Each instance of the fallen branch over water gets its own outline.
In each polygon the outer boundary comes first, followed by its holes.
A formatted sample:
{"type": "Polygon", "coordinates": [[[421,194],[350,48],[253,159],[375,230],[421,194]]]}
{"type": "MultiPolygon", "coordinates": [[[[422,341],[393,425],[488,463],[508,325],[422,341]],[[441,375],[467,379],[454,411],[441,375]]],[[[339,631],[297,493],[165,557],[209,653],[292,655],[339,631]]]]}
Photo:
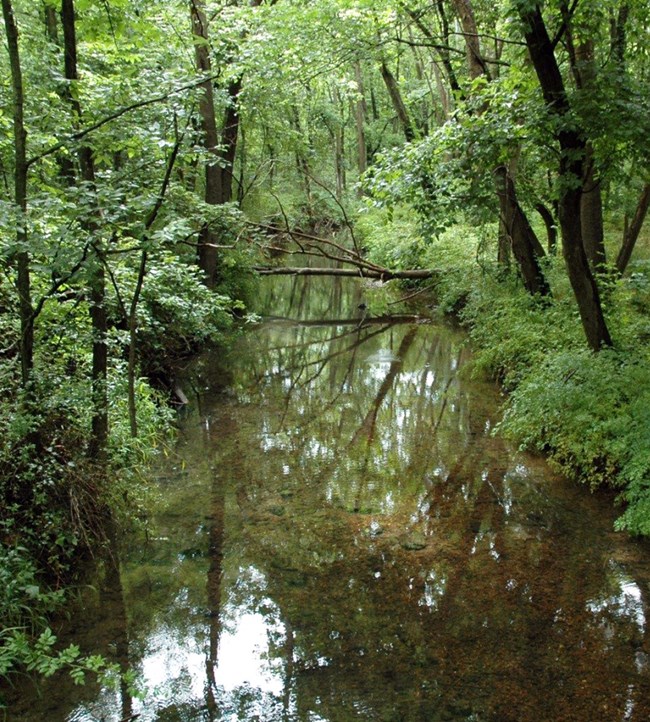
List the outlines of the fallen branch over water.
{"type": "Polygon", "coordinates": [[[255,266],[254,270],[261,275],[302,275],[325,276],[337,276],[358,277],[384,281],[395,279],[414,280],[429,279],[438,273],[435,269],[415,269],[399,271],[393,271],[386,269],[381,270],[352,268],[303,267],[279,267],[255,266]]]}
{"type": "Polygon", "coordinates": [[[390,325],[412,323],[428,323],[430,319],[419,315],[409,314],[397,314],[393,315],[371,316],[362,316],[358,318],[318,319],[311,319],[307,320],[282,317],[268,316],[263,319],[267,322],[307,327],[322,326],[359,326],[363,327],[371,325],[390,325]]]}

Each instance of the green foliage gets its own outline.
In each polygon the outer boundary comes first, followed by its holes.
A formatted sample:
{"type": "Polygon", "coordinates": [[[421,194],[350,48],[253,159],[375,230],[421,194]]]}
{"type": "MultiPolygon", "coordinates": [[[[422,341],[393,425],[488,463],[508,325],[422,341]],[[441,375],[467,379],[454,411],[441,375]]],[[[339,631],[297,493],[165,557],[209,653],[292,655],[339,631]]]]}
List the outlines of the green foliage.
{"type": "MultiPolygon", "coordinates": [[[[191,268],[171,257],[164,257],[148,272],[142,294],[142,304],[139,316],[138,343],[143,372],[151,377],[169,373],[178,361],[190,356],[208,343],[215,343],[221,338],[224,331],[232,325],[233,302],[231,297],[210,291],[202,282],[199,268],[191,268]]],[[[237,307],[244,308],[240,302],[237,307]]]]}
{"type": "Polygon", "coordinates": [[[573,350],[549,355],[541,366],[526,377],[511,396],[501,429],[529,448],[549,453],[552,460],[567,474],[593,487],[602,485],[621,489],[621,499],[627,502],[627,509],[617,523],[618,528],[641,534],[650,534],[650,428],[650,373],[646,360],[640,354],[622,350],[603,351],[596,355],[583,350],[573,350]]]}
{"type": "MultiPolygon", "coordinates": [[[[0,632],[0,679],[7,678],[14,672],[23,671],[48,677],[61,670],[66,670],[76,684],[84,684],[86,673],[105,673],[110,669],[102,657],[95,655],[83,657],[78,646],[73,644],[63,649],[56,649],[57,638],[47,624],[47,618],[54,611],[60,608],[65,599],[64,591],[48,589],[40,577],[27,549],[18,545],[8,546],[4,542],[0,544],[0,617],[3,621],[3,628],[0,632]]],[[[0,710],[4,704],[0,696],[0,710]]]]}
{"type": "Polygon", "coordinates": [[[359,242],[366,248],[372,261],[391,269],[408,269],[426,267],[422,265],[427,259],[425,242],[418,232],[411,212],[402,204],[390,210],[367,207],[363,208],[356,222],[356,232],[359,237],[359,242]]]}

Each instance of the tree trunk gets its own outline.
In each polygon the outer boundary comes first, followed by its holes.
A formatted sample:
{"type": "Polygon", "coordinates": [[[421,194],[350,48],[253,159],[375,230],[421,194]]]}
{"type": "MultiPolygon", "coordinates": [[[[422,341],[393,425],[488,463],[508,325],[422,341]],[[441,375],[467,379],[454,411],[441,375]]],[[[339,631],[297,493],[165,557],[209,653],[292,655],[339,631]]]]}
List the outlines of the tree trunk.
{"type": "Polygon", "coordinates": [[[543,203],[540,202],[535,205],[535,209],[541,217],[545,225],[547,233],[548,249],[549,254],[554,255],[556,251],[557,241],[557,228],[555,220],[552,213],[543,203]]]}
{"type": "Polygon", "coordinates": [[[432,63],[432,67],[436,82],[437,89],[442,111],[441,113],[436,113],[438,121],[441,125],[448,120],[450,113],[450,106],[449,95],[444,85],[441,72],[437,64],[434,60],[432,63]]]}
{"type": "MultiPolygon", "coordinates": [[[[101,238],[98,232],[97,220],[86,219],[85,224],[85,231],[96,238],[92,246],[94,252],[89,262],[90,316],[93,335],[92,350],[92,395],[93,409],[91,442],[89,448],[90,456],[101,460],[105,454],[108,437],[108,410],[107,387],[108,357],[106,340],[107,332],[107,317],[105,305],[105,284],[104,257],[101,238]]],[[[64,40],[64,67],[65,77],[69,84],[68,99],[73,111],[76,123],[80,123],[82,112],[77,94],[73,92],[72,85],[78,81],[76,32],[74,0],[62,0],[61,17],[64,40]]],[[[89,146],[83,144],[78,151],[81,179],[94,194],[95,188],[95,172],[92,152],[89,146]]]]}
{"type": "Polygon", "coordinates": [[[43,9],[46,32],[47,36],[51,42],[57,45],[59,44],[58,31],[58,26],[56,13],[56,9],[51,5],[45,4],[43,9]]]}
{"type": "Polygon", "coordinates": [[[224,112],[222,131],[220,156],[222,161],[219,167],[221,174],[221,194],[220,203],[229,203],[232,199],[233,172],[238,142],[240,117],[238,111],[238,100],[242,85],[242,80],[240,76],[227,85],[228,103],[224,112]]]}
{"type": "Polygon", "coordinates": [[[11,0],[2,0],[2,6],[10,65],[13,95],[13,120],[15,167],[14,172],[14,200],[18,214],[16,234],[17,251],[13,259],[17,274],[16,287],[18,296],[21,332],[20,345],[21,379],[24,387],[28,385],[33,367],[34,318],[31,294],[31,274],[26,221],[27,205],[27,185],[28,167],[26,155],[26,142],[27,134],[24,121],[24,89],[18,42],[18,32],[11,0]]]}
{"type": "MultiPolygon", "coordinates": [[[[581,217],[584,248],[592,270],[603,272],[606,267],[606,254],[604,241],[603,208],[600,178],[597,170],[594,150],[592,144],[587,142],[584,162],[585,174],[583,180],[583,192],[581,200],[581,217]]],[[[596,81],[597,70],[594,55],[594,41],[588,37],[576,46],[572,60],[575,65],[574,73],[578,87],[583,90],[593,89],[596,81]]]]}
{"type": "Polygon", "coordinates": [[[345,148],[345,115],[342,101],[335,83],[331,88],[331,102],[338,112],[336,121],[330,127],[334,148],[334,162],[336,181],[336,188],[335,197],[339,202],[342,200],[346,187],[345,148]]]}
{"type": "Polygon", "coordinates": [[[580,209],[584,248],[592,270],[596,272],[603,272],[607,264],[604,237],[603,214],[603,207],[600,178],[599,178],[594,164],[593,149],[590,143],[587,142],[585,163],[586,167],[580,209]]]}
{"type": "MultiPolygon", "coordinates": [[[[365,132],[365,128],[367,113],[367,107],[364,94],[363,78],[360,64],[357,60],[354,65],[355,73],[355,79],[357,87],[358,97],[354,105],[354,113],[356,129],[357,149],[357,160],[359,177],[367,170],[368,156],[368,152],[365,132]]],[[[358,193],[363,193],[360,189],[358,193]]]]}
{"type": "Polygon", "coordinates": [[[377,270],[356,268],[314,267],[292,267],[280,266],[276,267],[256,266],[252,269],[261,275],[283,275],[338,276],[365,278],[387,281],[395,279],[414,280],[421,280],[434,277],[439,271],[424,269],[418,269],[399,271],[392,271],[388,269],[377,270]]]}
{"type": "Polygon", "coordinates": [[[570,118],[570,108],[563,81],[543,18],[539,4],[533,7],[525,0],[517,0],[519,15],[525,27],[525,38],[544,98],[550,110],[559,120],[556,136],[561,149],[560,170],[560,194],[558,211],[564,256],[571,285],[574,292],[587,342],[594,351],[613,344],[603,314],[598,288],[587,259],[584,248],[581,217],[582,185],[584,174],[584,160],[586,153],[586,144],[575,128],[575,120],[570,118]]]}
{"type": "Polygon", "coordinates": [[[539,264],[538,258],[544,254],[543,249],[530,225],[517,200],[514,183],[506,167],[502,165],[496,168],[494,172],[496,186],[502,210],[505,230],[511,241],[512,252],[518,263],[522,278],[527,291],[532,295],[549,296],[550,289],[539,264]]]}
{"type": "Polygon", "coordinates": [[[613,13],[610,19],[610,42],[612,53],[621,71],[625,70],[626,31],[626,27],[629,16],[629,4],[625,2],[620,6],[618,15],[614,18],[613,13]]]}
{"type": "Polygon", "coordinates": [[[616,261],[616,266],[618,273],[622,275],[625,271],[630,260],[635,245],[639,235],[650,205],[650,183],[646,183],[639,198],[634,216],[631,222],[626,228],[624,234],[623,242],[616,261]]]}
{"type": "Polygon", "coordinates": [[[294,105],[292,108],[292,114],[290,118],[290,122],[299,140],[296,147],[295,154],[296,167],[300,178],[302,182],[305,195],[307,202],[307,208],[308,214],[311,220],[313,208],[313,199],[310,167],[308,154],[304,149],[302,145],[304,139],[307,148],[309,145],[309,131],[303,132],[298,108],[294,105]]]}
{"type": "MultiPolygon", "coordinates": [[[[544,251],[518,201],[512,176],[507,166],[503,164],[493,170],[496,192],[499,200],[500,218],[498,261],[505,266],[508,260],[507,239],[517,263],[526,289],[531,295],[550,296],[550,289],[537,258],[544,256],[544,251]]],[[[490,78],[481,52],[479,34],[470,0],[452,0],[462,25],[466,42],[469,71],[471,80],[481,77],[490,78]]],[[[514,166],[516,159],[515,155],[510,161],[510,165],[514,166]]]]}
{"type": "Polygon", "coordinates": [[[469,0],[453,0],[453,5],[460,20],[464,35],[467,52],[467,58],[470,78],[475,79],[484,75],[489,79],[490,76],[482,55],[480,47],[479,37],[472,4],[469,0]]]}
{"type": "MultiPolygon", "coordinates": [[[[442,37],[440,43],[435,37],[428,27],[423,23],[418,12],[405,7],[403,8],[414,23],[436,50],[446,72],[451,90],[455,93],[460,93],[461,90],[451,60],[449,49],[451,47],[449,25],[444,5],[444,0],[437,0],[437,8],[441,25],[442,37]]],[[[436,77],[438,81],[439,70],[434,62],[436,77]]],[[[445,90],[444,95],[441,92],[441,97],[447,98],[445,90]]],[[[448,108],[446,108],[446,113],[448,116],[448,108]]]]}
{"type": "Polygon", "coordinates": [[[380,68],[381,74],[386,86],[399,122],[407,142],[413,141],[416,136],[414,128],[405,105],[397,81],[383,59],[380,68]]]}
{"type": "MultiPolygon", "coordinates": [[[[198,72],[207,77],[200,86],[202,92],[199,105],[200,127],[202,133],[204,146],[208,153],[214,156],[214,161],[205,165],[205,178],[204,201],[211,206],[223,203],[224,192],[222,185],[222,170],[220,166],[219,140],[214,105],[213,80],[209,77],[212,69],[208,39],[208,29],[203,0],[189,0],[193,34],[195,39],[195,61],[198,72]]],[[[219,259],[215,241],[207,223],[199,234],[198,263],[204,274],[206,283],[210,288],[215,285],[219,259]]]]}

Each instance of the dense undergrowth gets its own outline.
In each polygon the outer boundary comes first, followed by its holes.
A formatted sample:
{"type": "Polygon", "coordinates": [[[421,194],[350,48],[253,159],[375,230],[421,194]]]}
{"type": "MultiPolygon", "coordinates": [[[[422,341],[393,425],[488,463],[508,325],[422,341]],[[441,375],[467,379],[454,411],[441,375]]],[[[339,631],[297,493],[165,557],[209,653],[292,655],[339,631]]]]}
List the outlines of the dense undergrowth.
{"type": "Polygon", "coordinates": [[[622,512],[615,527],[637,535],[650,535],[650,285],[650,264],[638,260],[620,281],[612,275],[601,279],[608,322],[614,337],[614,348],[594,354],[586,347],[573,295],[567,279],[562,257],[546,257],[544,268],[553,290],[552,300],[543,303],[527,294],[517,276],[496,267],[496,227],[459,225],[425,243],[407,214],[395,209],[391,212],[372,210],[361,223],[365,243],[375,260],[402,267],[417,266],[438,269],[432,291],[442,312],[456,314],[469,331],[474,352],[473,371],[498,379],[506,392],[503,419],[497,430],[527,449],[543,453],[561,472],[593,488],[605,487],[617,490],[622,512]]]}

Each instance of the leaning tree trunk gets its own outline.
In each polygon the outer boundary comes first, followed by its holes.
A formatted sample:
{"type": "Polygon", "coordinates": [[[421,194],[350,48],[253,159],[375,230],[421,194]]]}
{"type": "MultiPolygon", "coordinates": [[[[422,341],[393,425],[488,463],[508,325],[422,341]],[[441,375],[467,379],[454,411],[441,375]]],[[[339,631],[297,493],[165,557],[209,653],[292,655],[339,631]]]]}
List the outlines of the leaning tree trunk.
{"type": "Polygon", "coordinates": [[[502,165],[496,168],[494,172],[496,189],[499,197],[502,214],[501,220],[505,232],[510,239],[512,251],[518,265],[526,290],[532,295],[549,296],[550,288],[541,269],[538,259],[545,254],[527,218],[519,204],[516,196],[514,183],[506,167],[502,165]]]}
{"type": "Polygon", "coordinates": [[[467,59],[470,77],[473,79],[484,75],[489,79],[489,74],[480,49],[480,36],[478,32],[472,4],[470,0],[453,0],[453,5],[460,20],[465,40],[467,59]]]}
{"type": "Polygon", "coordinates": [[[381,74],[389,94],[393,107],[395,111],[406,141],[410,142],[414,140],[416,136],[414,128],[405,104],[403,100],[399,86],[396,79],[384,61],[382,60],[380,68],[381,74]]]}
{"type": "Polygon", "coordinates": [[[558,128],[556,135],[561,151],[560,170],[560,194],[558,211],[563,250],[569,278],[577,303],[582,324],[589,345],[594,351],[606,346],[611,346],[612,342],[603,313],[597,284],[590,268],[584,248],[581,215],[586,142],[575,128],[574,121],[570,117],[570,107],[564,84],[544,21],[539,3],[533,7],[525,0],[517,0],[518,11],[525,28],[525,39],[542,92],[549,109],[558,119],[558,128]]]}
{"type": "Polygon", "coordinates": [[[626,229],[624,236],[622,245],[617,258],[616,265],[618,273],[622,275],[625,271],[629,262],[649,208],[650,208],[650,183],[647,183],[643,188],[637,204],[636,210],[632,221],[626,229]]]}
{"type": "MultiPolygon", "coordinates": [[[[506,239],[510,240],[511,248],[527,291],[533,295],[546,296],[550,295],[550,288],[545,278],[538,259],[544,255],[544,251],[518,201],[514,181],[506,166],[502,164],[494,169],[493,173],[496,193],[499,199],[500,215],[500,226],[498,260],[507,266],[506,239]]],[[[469,73],[472,80],[482,77],[489,79],[486,63],[481,52],[479,36],[471,0],[453,0],[453,4],[461,22],[465,38],[469,73]]]]}

